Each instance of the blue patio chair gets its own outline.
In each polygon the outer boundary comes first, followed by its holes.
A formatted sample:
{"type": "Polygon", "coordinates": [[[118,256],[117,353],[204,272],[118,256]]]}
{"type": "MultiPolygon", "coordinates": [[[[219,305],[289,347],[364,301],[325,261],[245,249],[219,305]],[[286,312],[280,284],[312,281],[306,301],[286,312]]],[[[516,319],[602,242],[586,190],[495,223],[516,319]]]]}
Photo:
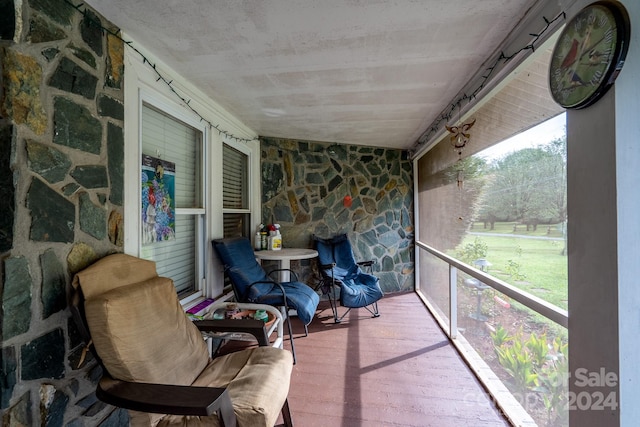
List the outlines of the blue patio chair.
{"type": "Polygon", "coordinates": [[[250,240],[243,237],[217,239],[212,241],[213,247],[224,265],[225,272],[231,283],[237,301],[264,304],[282,307],[288,327],[293,357],[295,364],[296,357],[291,324],[289,316],[289,309],[295,309],[305,328],[305,335],[308,334],[307,325],[313,320],[319,301],[319,296],[314,289],[299,281],[295,272],[289,270],[292,281],[281,283],[271,278],[269,274],[282,271],[282,269],[273,270],[268,274],[257,261],[250,240]]]}
{"type": "Polygon", "coordinates": [[[375,317],[379,317],[377,301],[383,297],[383,293],[379,285],[379,279],[370,273],[373,261],[356,262],[354,254],[346,233],[327,239],[314,236],[315,247],[318,252],[319,269],[321,274],[321,285],[323,293],[328,295],[334,318],[335,323],[339,323],[352,308],[365,308],[375,317]],[[337,307],[336,288],[340,290],[340,305],[349,309],[339,317],[337,307]],[[369,267],[369,273],[364,272],[361,267],[369,267]]]}

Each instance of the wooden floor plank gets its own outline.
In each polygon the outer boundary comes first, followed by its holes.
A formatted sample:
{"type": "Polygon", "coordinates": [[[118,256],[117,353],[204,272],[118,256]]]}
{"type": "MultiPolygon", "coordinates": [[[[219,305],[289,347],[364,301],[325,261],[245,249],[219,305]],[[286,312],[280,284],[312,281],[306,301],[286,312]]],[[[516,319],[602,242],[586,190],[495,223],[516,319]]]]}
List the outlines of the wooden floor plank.
{"type": "MultiPolygon", "coordinates": [[[[505,427],[509,425],[414,292],[386,295],[379,303],[381,317],[373,318],[363,309],[351,311],[340,324],[334,324],[327,301],[322,301],[316,317],[309,326],[309,334],[305,337],[303,328],[297,318],[292,318],[297,359],[292,375],[289,396],[289,403],[295,425],[305,427],[431,426],[505,427]]],[[[288,339],[284,348],[291,348],[288,339]]]]}

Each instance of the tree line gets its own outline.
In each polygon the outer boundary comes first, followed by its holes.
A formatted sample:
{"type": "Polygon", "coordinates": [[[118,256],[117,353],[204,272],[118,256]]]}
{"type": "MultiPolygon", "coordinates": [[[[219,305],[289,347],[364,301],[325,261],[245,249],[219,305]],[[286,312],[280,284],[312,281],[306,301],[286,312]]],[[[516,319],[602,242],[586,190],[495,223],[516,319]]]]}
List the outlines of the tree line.
{"type": "Polygon", "coordinates": [[[566,138],[554,140],[543,146],[516,151],[490,162],[477,158],[466,166],[476,169],[470,174],[483,182],[475,188],[481,189],[475,204],[475,221],[485,222],[485,227],[493,229],[496,222],[515,221],[526,225],[528,230],[535,230],[539,224],[551,224],[564,223],[567,218],[566,191],[566,138]]]}

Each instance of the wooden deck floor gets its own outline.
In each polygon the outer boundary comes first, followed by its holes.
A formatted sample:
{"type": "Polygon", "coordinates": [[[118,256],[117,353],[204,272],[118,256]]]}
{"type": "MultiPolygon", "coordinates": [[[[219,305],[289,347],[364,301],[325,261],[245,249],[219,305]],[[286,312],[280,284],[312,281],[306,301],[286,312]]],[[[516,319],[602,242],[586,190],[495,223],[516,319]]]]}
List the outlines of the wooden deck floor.
{"type": "MultiPolygon", "coordinates": [[[[334,427],[413,426],[460,427],[509,426],[477,380],[442,332],[415,293],[386,295],[379,303],[381,317],[373,318],[363,309],[351,311],[340,324],[334,324],[328,302],[322,301],[317,316],[309,326],[309,335],[305,338],[303,328],[297,318],[293,318],[297,363],[294,367],[289,397],[289,402],[294,424],[298,427],[334,427]]],[[[285,348],[291,348],[287,339],[285,348]]]]}

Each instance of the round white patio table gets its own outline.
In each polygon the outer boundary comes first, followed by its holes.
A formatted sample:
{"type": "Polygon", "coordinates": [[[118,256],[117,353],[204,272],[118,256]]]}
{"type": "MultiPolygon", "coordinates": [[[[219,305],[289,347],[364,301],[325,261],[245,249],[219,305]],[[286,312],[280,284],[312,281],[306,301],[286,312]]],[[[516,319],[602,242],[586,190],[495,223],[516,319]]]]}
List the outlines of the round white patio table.
{"type": "Polygon", "coordinates": [[[279,262],[279,268],[284,270],[280,272],[280,282],[288,282],[290,278],[289,270],[291,260],[296,260],[311,259],[318,256],[318,252],[314,249],[302,248],[285,248],[278,250],[263,250],[254,252],[256,258],[261,261],[264,260],[271,260],[279,262]]]}

